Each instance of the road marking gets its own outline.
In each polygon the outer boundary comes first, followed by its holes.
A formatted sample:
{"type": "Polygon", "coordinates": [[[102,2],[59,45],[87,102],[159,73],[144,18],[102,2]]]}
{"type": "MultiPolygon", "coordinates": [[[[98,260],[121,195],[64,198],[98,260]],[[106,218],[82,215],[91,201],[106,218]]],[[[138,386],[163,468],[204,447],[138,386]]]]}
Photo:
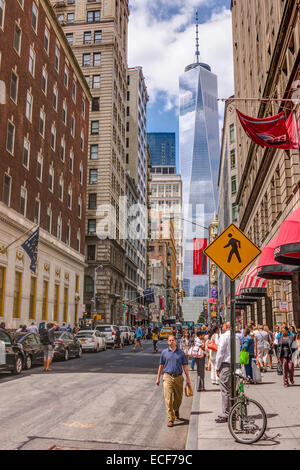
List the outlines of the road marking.
{"type": "Polygon", "coordinates": [[[62,423],[62,425],[70,427],[79,428],[83,428],[85,429],[97,426],[94,424],[83,424],[78,422],[74,422],[69,424],[67,423],[62,423]]]}

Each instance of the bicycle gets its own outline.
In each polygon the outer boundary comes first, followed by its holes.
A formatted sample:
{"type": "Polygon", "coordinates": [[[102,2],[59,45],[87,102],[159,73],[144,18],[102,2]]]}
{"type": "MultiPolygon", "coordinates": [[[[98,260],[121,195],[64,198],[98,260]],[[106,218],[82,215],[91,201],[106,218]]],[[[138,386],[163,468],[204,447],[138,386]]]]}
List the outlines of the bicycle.
{"type": "Polygon", "coordinates": [[[267,425],[267,417],[265,411],[261,405],[256,401],[245,396],[244,386],[248,379],[239,373],[234,373],[240,380],[237,390],[237,400],[230,410],[228,422],[229,431],[237,442],[244,444],[252,444],[260,440],[265,433],[267,425]]]}

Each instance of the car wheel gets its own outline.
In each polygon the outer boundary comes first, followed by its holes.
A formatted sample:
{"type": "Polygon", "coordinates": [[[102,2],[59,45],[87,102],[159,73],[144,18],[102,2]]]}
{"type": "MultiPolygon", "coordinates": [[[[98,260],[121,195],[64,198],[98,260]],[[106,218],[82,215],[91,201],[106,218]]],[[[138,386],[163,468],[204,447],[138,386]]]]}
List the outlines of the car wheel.
{"type": "Polygon", "coordinates": [[[32,359],[30,355],[29,354],[26,358],[25,363],[25,369],[28,370],[32,367],[32,359]]]}
{"type": "Polygon", "coordinates": [[[23,360],[21,356],[19,354],[16,359],[15,365],[13,371],[12,369],[12,374],[15,375],[17,375],[21,373],[23,368],[23,360]]]}
{"type": "Polygon", "coordinates": [[[67,349],[65,349],[64,358],[65,361],[68,361],[69,359],[69,350],[67,349]]]}

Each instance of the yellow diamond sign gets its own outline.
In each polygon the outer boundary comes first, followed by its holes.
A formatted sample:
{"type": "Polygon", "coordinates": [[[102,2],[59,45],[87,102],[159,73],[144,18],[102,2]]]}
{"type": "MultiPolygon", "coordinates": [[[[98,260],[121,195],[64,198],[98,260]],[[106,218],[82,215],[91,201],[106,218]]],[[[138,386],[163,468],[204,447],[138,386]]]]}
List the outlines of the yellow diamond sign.
{"type": "Polygon", "coordinates": [[[237,227],[233,223],[209,245],[205,252],[205,253],[225,274],[229,278],[233,281],[261,254],[261,250],[237,227]]]}

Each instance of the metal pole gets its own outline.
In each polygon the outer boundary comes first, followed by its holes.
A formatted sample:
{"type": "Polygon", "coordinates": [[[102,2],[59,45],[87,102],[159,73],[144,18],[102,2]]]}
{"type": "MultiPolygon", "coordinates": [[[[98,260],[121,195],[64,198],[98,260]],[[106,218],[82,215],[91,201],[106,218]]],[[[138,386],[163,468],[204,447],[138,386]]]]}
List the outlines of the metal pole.
{"type": "Polygon", "coordinates": [[[230,317],[231,329],[231,406],[233,406],[235,400],[236,390],[235,370],[236,368],[236,341],[235,336],[236,338],[235,329],[235,281],[230,281],[230,286],[231,295],[230,293],[231,307],[231,313],[230,317]]]}

